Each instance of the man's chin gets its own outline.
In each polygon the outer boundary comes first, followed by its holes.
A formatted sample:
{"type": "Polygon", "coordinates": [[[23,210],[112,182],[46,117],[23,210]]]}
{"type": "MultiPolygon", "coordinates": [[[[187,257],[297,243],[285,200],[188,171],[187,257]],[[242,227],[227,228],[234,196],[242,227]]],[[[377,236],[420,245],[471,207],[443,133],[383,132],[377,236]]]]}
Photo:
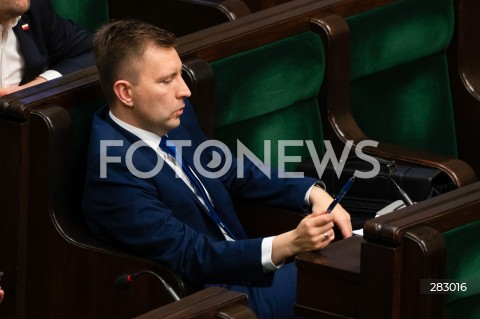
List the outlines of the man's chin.
{"type": "Polygon", "coordinates": [[[28,4],[14,7],[10,9],[7,15],[9,16],[9,20],[14,19],[25,14],[29,9],[30,7],[30,2],[28,2],[28,4]]]}
{"type": "Polygon", "coordinates": [[[169,123],[170,129],[171,130],[176,128],[180,126],[181,122],[180,117],[177,117],[176,119],[169,123]]]}

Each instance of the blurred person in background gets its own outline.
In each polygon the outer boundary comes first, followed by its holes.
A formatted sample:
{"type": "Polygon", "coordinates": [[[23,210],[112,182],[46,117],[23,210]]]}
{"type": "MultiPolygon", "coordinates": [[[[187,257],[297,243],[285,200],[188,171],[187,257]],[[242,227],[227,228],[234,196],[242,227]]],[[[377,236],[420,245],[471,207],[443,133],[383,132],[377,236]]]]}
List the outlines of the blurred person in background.
{"type": "Polygon", "coordinates": [[[74,22],[60,17],[55,10],[50,0],[0,0],[0,96],[5,95],[50,80],[95,64],[92,50],[92,36],[87,31],[76,26],[74,22]]]}

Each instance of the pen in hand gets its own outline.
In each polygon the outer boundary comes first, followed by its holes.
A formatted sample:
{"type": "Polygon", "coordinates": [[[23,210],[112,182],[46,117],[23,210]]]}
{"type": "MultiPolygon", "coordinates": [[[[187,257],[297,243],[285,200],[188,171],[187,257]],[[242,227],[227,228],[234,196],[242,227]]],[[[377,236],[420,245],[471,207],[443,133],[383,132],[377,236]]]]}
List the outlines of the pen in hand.
{"type": "Polygon", "coordinates": [[[327,209],[327,213],[331,213],[335,207],[340,201],[342,199],[353,183],[355,179],[355,176],[352,176],[345,184],[340,191],[335,197],[331,204],[329,205],[327,209]]]}

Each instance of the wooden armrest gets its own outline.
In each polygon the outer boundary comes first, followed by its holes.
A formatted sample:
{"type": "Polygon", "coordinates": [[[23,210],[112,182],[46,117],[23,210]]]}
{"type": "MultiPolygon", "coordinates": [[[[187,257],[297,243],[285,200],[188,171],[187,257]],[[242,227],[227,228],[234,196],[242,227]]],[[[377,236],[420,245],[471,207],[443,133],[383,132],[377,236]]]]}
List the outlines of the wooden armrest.
{"type": "Polygon", "coordinates": [[[46,92],[53,92],[54,94],[58,92],[58,88],[78,81],[82,79],[97,77],[97,71],[96,67],[89,67],[46,82],[0,97],[0,116],[3,118],[10,118],[24,120],[29,116],[29,110],[32,106],[25,106],[31,101],[45,96],[46,92]]]}
{"type": "Polygon", "coordinates": [[[404,232],[411,227],[418,225],[425,225],[433,228],[440,232],[448,230],[475,220],[480,218],[480,182],[475,183],[461,188],[438,196],[405,208],[397,212],[389,214],[367,221],[364,226],[364,238],[370,241],[382,242],[396,245],[400,243],[404,232]]]}
{"type": "Polygon", "coordinates": [[[478,137],[478,119],[480,115],[480,110],[479,106],[480,98],[480,62],[478,58],[480,51],[480,42],[474,40],[477,33],[471,30],[478,30],[480,25],[480,21],[475,13],[480,11],[480,2],[476,1],[466,1],[462,0],[457,2],[459,4],[456,11],[455,24],[455,33],[451,44],[448,49],[448,61],[450,68],[450,82],[452,86],[452,93],[453,103],[455,107],[455,124],[457,135],[457,141],[458,153],[460,157],[472,165],[476,173],[480,175],[480,152],[476,144],[478,137]]]}
{"type": "Polygon", "coordinates": [[[403,238],[401,243],[394,245],[384,242],[374,242],[367,240],[362,243],[361,252],[361,266],[359,306],[357,314],[359,318],[411,318],[445,318],[443,295],[421,294],[419,290],[422,279],[444,278],[446,268],[445,243],[439,232],[433,228],[423,225],[416,225],[403,232],[401,236],[403,238]]]}
{"type": "Polygon", "coordinates": [[[224,12],[225,15],[229,17],[230,20],[234,20],[244,16],[246,16],[252,13],[250,9],[247,4],[240,0],[226,0],[224,1],[212,1],[218,8],[219,10],[224,12]]]}
{"type": "MultiPolygon", "coordinates": [[[[340,16],[329,16],[317,22],[317,31],[321,36],[327,50],[326,55],[326,79],[324,91],[320,96],[321,104],[327,105],[327,109],[321,109],[326,138],[334,140],[335,149],[340,150],[350,140],[356,146],[359,142],[372,139],[364,133],[355,120],[351,111],[349,78],[350,56],[349,28],[345,21],[340,16]]],[[[365,152],[375,156],[406,163],[437,168],[443,171],[450,177],[458,188],[472,183],[478,180],[474,170],[466,163],[460,160],[439,155],[414,150],[396,145],[385,143],[379,141],[378,147],[365,147],[365,152]]]]}
{"type": "Polygon", "coordinates": [[[161,307],[139,316],[135,319],[152,319],[156,318],[160,319],[189,318],[240,318],[252,319],[257,317],[247,305],[247,296],[243,294],[218,287],[209,287],[186,297],[176,302],[161,307]]]}

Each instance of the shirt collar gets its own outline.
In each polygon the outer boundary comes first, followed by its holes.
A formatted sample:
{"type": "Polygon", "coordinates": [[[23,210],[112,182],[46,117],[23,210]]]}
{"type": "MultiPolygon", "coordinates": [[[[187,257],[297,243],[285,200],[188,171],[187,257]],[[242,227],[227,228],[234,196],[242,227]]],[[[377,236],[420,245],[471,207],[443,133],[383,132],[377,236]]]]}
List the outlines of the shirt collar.
{"type": "Polygon", "coordinates": [[[21,18],[21,16],[18,17],[11,20],[11,26],[12,28],[16,26],[21,18]]]}
{"type": "Polygon", "coordinates": [[[160,136],[152,132],[141,129],[137,127],[135,127],[115,117],[111,111],[109,111],[109,115],[114,122],[124,129],[133,134],[146,143],[151,147],[154,149],[157,149],[159,145],[161,140],[160,136]]]}
{"type": "MultiPolygon", "coordinates": [[[[21,18],[21,16],[18,17],[10,20],[8,25],[7,28],[12,28],[16,26],[21,18]]],[[[0,31],[3,31],[3,27],[4,26],[0,25],[0,31]]]]}

